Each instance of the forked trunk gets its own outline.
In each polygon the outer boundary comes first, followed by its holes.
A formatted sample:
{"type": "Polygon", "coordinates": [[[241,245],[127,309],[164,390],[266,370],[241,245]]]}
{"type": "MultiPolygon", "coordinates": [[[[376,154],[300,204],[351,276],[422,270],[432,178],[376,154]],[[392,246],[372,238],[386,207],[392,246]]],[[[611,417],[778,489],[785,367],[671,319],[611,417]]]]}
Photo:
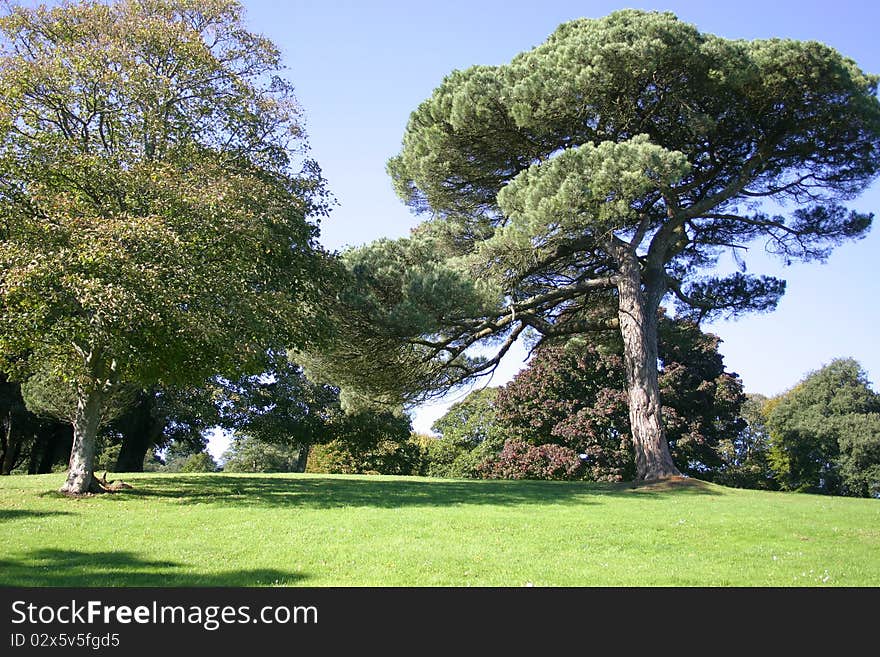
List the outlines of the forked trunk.
{"type": "Polygon", "coordinates": [[[82,391],[78,396],[77,405],[73,426],[73,444],[71,450],[67,480],[59,491],[69,494],[81,494],[103,490],[94,477],[94,466],[97,430],[99,425],[103,400],[103,395],[98,391],[82,391]]]}
{"type": "Polygon", "coordinates": [[[630,423],[634,447],[637,477],[640,481],[662,479],[681,475],[672,460],[662,423],[658,375],[657,320],[657,308],[646,302],[642,289],[638,262],[633,254],[618,258],[619,271],[618,290],[618,315],[624,347],[624,360],[627,380],[630,423]]]}

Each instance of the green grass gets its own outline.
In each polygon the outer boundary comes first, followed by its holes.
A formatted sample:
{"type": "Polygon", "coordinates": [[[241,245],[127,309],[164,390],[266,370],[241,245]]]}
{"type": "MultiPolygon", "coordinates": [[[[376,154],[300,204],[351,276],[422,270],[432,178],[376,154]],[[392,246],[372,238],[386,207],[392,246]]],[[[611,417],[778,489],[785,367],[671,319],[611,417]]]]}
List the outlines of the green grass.
{"type": "Polygon", "coordinates": [[[62,484],[62,475],[0,477],[0,584],[16,586],[248,586],[271,585],[344,586],[523,586],[669,585],[690,586],[880,586],[880,501],[738,490],[695,482],[692,486],[632,488],[584,483],[440,480],[419,478],[306,475],[139,475],[125,476],[136,488],[116,494],[70,499],[53,492],[62,484]]]}

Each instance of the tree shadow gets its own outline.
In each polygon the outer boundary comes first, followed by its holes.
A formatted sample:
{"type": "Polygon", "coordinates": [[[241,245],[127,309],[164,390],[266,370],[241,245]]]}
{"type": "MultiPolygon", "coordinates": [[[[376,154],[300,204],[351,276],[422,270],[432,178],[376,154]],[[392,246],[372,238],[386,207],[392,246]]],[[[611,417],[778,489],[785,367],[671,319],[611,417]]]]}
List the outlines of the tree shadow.
{"type": "Polygon", "coordinates": [[[66,587],[166,587],[246,587],[287,585],[299,583],[306,575],[273,569],[234,570],[217,573],[200,573],[186,572],[193,566],[165,560],[148,560],[132,552],[103,551],[95,552],[55,549],[38,549],[19,556],[0,560],[0,586],[27,587],[37,586],[66,587]]]}
{"type": "Polygon", "coordinates": [[[32,518],[63,515],[71,515],[71,512],[65,511],[47,511],[8,509],[0,509],[0,522],[32,518]]]}
{"type": "Polygon", "coordinates": [[[240,476],[224,475],[184,475],[172,478],[146,478],[131,480],[135,488],[101,498],[124,500],[136,497],[165,499],[180,504],[202,504],[226,506],[293,507],[316,509],[365,506],[382,508],[454,506],[459,505],[517,506],[568,503],[581,505],[601,503],[603,497],[638,494],[640,498],[686,495],[720,495],[713,486],[694,480],[688,483],[665,486],[608,484],[577,482],[486,480],[429,480],[418,478],[383,479],[368,477],[273,476],[259,475],[240,476]]]}

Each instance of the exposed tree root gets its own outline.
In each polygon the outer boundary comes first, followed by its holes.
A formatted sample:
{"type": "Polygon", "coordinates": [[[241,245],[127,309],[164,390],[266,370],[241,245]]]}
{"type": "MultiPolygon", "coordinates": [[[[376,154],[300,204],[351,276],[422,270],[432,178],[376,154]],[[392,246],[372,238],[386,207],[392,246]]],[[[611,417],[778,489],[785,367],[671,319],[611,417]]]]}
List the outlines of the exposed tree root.
{"type": "Polygon", "coordinates": [[[629,483],[630,487],[635,489],[656,491],[669,490],[684,488],[689,488],[704,489],[708,488],[707,482],[697,479],[680,475],[647,480],[639,480],[629,483]]]}
{"type": "Polygon", "coordinates": [[[107,480],[107,471],[105,471],[101,478],[93,475],[88,488],[86,492],[78,493],[70,492],[62,490],[61,492],[66,496],[75,498],[92,496],[98,494],[114,493],[119,491],[134,488],[129,484],[120,480],[107,480]]]}

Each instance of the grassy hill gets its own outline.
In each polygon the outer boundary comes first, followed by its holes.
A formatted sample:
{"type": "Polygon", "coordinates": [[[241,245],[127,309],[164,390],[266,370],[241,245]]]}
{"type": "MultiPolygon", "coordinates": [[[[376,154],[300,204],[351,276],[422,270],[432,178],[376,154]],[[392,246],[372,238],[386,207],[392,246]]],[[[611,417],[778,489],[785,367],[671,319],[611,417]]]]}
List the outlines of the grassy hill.
{"type": "Polygon", "coordinates": [[[18,586],[253,586],[277,585],[342,586],[362,585],[489,586],[701,585],[880,586],[880,501],[738,490],[693,481],[687,485],[630,488],[621,486],[555,482],[465,481],[417,478],[309,475],[137,475],[125,476],[135,489],[107,495],[70,500],[54,492],[62,483],[62,475],[0,477],[0,584],[18,586]]]}

